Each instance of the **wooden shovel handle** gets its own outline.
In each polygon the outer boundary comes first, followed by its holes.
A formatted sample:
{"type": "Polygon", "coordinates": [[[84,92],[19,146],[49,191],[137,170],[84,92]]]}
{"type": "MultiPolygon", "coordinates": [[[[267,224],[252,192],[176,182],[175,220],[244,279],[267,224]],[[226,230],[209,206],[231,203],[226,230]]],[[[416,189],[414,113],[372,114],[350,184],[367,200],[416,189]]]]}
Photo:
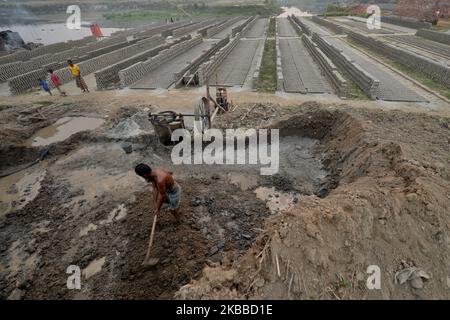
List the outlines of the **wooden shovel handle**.
{"type": "Polygon", "coordinates": [[[155,214],[154,217],[151,233],[149,243],[148,249],[146,257],[147,260],[150,256],[151,250],[153,243],[154,235],[157,219],[158,214],[155,214]]]}

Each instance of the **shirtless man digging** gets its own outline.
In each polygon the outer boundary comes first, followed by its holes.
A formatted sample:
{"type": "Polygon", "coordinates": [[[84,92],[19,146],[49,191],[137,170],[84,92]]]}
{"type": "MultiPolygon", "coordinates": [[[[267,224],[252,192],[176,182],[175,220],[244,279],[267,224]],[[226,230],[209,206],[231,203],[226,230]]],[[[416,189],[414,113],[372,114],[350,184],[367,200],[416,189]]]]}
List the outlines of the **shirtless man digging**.
{"type": "Polygon", "coordinates": [[[167,203],[170,210],[178,222],[179,220],[178,209],[180,204],[181,194],[181,188],[177,182],[173,179],[172,173],[161,168],[151,169],[148,165],[140,163],[135,168],[136,174],[144,178],[148,182],[153,184],[153,197],[155,209],[156,209],[151,233],[147,253],[143,265],[147,265],[152,266],[158,263],[159,259],[150,259],[150,255],[153,241],[153,237],[157,218],[160,212],[163,203],[167,203]]]}

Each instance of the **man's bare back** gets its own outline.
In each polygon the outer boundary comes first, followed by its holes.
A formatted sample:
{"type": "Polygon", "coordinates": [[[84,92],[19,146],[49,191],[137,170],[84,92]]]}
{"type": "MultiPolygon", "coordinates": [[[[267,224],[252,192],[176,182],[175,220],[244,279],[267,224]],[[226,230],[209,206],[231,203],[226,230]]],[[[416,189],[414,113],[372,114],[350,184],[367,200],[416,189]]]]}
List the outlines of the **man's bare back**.
{"type": "MultiPolygon", "coordinates": [[[[173,177],[173,173],[161,168],[151,169],[147,164],[138,164],[135,169],[136,174],[144,178],[147,182],[152,183],[153,189],[153,200],[155,208],[155,212],[154,225],[156,220],[156,218],[160,213],[163,203],[167,203],[176,220],[179,221],[178,209],[180,204],[181,196],[181,188],[173,177]]],[[[152,232],[146,257],[144,261],[144,265],[148,261],[150,254],[152,242],[152,237],[153,231],[152,232]]],[[[153,226],[152,230],[154,230],[154,226],[153,226]]]]}

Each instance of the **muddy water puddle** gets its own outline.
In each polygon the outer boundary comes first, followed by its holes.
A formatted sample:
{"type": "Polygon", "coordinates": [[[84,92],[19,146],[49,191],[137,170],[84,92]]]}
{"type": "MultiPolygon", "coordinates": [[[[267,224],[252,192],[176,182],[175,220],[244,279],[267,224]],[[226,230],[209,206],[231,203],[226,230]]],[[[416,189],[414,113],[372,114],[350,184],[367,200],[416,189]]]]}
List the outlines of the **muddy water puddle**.
{"type": "Polygon", "coordinates": [[[33,170],[25,170],[0,179],[0,216],[8,213],[14,210],[18,210],[22,208],[27,204],[36,198],[40,190],[42,180],[45,178],[46,172],[45,170],[33,170]]]}
{"type": "Polygon", "coordinates": [[[105,121],[102,119],[90,117],[63,117],[53,124],[40,130],[26,142],[26,145],[35,147],[38,146],[44,146],[49,145],[53,143],[63,141],[68,138],[72,135],[79,132],[88,130],[92,130],[97,128],[101,126],[105,121]]]}
{"type": "Polygon", "coordinates": [[[265,202],[267,207],[272,214],[289,210],[299,201],[302,195],[310,195],[316,193],[327,179],[328,173],[322,164],[319,158],[320,154],[315,154],[315,149],[319,144],[318,140],[308,138],[294,135],[280,137],[279,150],[279,170],[277,174],[273,176],[260,176],[258,172],[249,170],[245,173],[239,172],[228,173],[227,178],[230,183],[239,187],[241,191],[253,190],[257,198],[265,202]]]}

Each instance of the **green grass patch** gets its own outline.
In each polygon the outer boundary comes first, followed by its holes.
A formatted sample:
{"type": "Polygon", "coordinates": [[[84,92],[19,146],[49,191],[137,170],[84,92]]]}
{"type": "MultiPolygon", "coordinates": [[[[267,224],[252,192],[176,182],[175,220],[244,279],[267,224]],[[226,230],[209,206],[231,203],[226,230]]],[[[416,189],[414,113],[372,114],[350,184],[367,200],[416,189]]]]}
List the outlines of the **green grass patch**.
{"type": "Polygon", "coordinates": [[[113,13],[107,13],[103,14],[103,18],[117,22],[123,22],[144,21],[153,21],[151,22],[164,20],[167,18],[179,19],[185,15],[183,13],[172,10],[131,10],[129,11],[113,13]]]}
{"type": "Polygon", "coordinates": [[[270,37],[275,37],[276,33],[276,19],[275,17],[271,17],[269,21],[268,33],[267,36],[270,37]]]}
{"type": "Polygon", "coordinates": [[[274,93],[277,88],[277,81],[276,58],[276,40],[266,40],[261,65],[260,72],[257,85],[257,91],[261,92],[265,92],[274,93]]]}
{"type": "Polygon", "coordinates": [[[346,78],[347,82],[347,98],[351,100],[364,101],[371,100],[365,92],[355,84],[352,80],[348,78],[344,74],[344,78],[346,78]]]}

